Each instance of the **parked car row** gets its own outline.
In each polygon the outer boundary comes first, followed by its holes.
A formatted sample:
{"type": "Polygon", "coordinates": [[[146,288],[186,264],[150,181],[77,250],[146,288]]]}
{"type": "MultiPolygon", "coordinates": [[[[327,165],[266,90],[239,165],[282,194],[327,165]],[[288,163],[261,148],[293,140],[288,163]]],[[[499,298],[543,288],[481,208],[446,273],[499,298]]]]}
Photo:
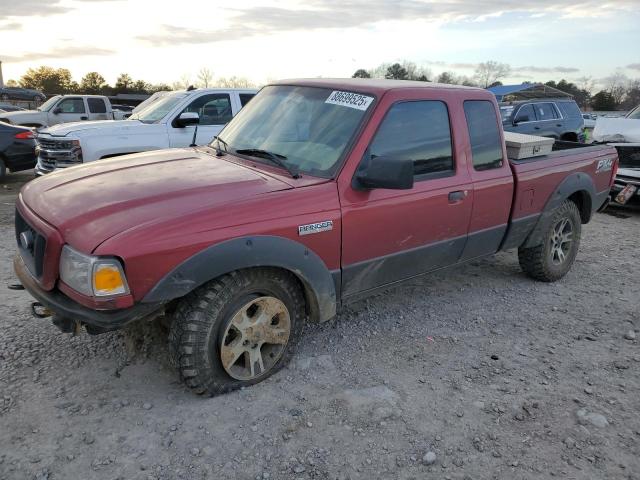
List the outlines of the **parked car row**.
{"type": "Polygon", "coordinates": [[[4,101],[9,100],[23,100],[39,102],[46,100],[46,95],[39,91],[32,89],[23,88],[19,87],[11,87],[5,86],[0,88],[0,99],[4,101]]]}
{"type": "Polygon", "coordinates": [[[186,147],[190,145],[203,145],[209,143],[231,119],[255,94],[257,90],[247,89],[196,89],[192,90],[171,92],[157,97],[145,107],[129,116],[127,120],[60,124],[38,132],[38,142],[36,174],[41,175],[59,169],[106,158],[152,150],[175,147],[186,147]]]}

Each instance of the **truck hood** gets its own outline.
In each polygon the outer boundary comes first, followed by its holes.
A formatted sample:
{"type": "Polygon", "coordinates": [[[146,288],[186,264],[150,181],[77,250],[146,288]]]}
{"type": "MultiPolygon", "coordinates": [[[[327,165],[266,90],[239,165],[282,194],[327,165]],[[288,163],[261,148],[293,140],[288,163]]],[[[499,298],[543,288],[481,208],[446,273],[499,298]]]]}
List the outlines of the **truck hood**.
{"type": "Polygon", "coordinates": [[[59,231],[67,243],[86,253],[92,252],[101,243],[117,234],[146,223],[182,218],[202,210],[208,210],[271,192],[288,189],[292,186],[274,177],[239,164],[209,155],[198,149],[170,149],[117,157],[55,172],[30,182],[21,190],[21,198],[28,208],[59,231]]]}
{"type": "Polygon", "coordinates": [[[40,134],[50,135],[56,137],[64,137],[71,133],[75,133],[95,130],[100,129],[102,134],[107,133],[117,134],[127,132],[144,124],[136,120],[103,120],[105,121],[77,122],[58,124],[40,131],[40,134]]]}
{"type": "Polygon", "coordinates": [[[41,120],[46,118],[46,112],[42,112],[35,110],[28,110],[24,111],[8,112],[0,115],[0,119],[6,119],[13,123],[19,124],[30,123],[42,123],[41,120]]]}
{"type": "Polygon", "coordinates": [[[604,142],[640,142],[640,120],[623,118],[612,118],[598,117],[593,133],[593,141],[604,142]]]}

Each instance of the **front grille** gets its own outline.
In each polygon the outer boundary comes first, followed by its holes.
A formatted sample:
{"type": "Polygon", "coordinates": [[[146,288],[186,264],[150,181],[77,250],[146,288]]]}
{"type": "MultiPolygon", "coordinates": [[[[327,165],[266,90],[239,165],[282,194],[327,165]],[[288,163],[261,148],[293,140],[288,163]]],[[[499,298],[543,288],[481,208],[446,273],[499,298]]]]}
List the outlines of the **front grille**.
{"type": "Polygon", "coordinates": [[[24,262],[31,274],[38,279],[42,277],[44,260],[46,245],[46,237],[39,233],[24,220],[18,210],[15,211],[15,233],[19,251],[24,262]],[[23,233],[30,241],[26,246],[23,243],[21,237],[23,233]]]}
{"type": "Polygon", "coordinates": [[[640,146],[629,146],[617,145],[616,148],[618,153],[619,159],[619,168],[640,168],[640,146]]]}
{"type": "Polygon", "coordinates": [[[40,146],[44,149],[55,150],[71,150],[74,146],[71,140],[61,140],[46,138],[37,137],[37,141],[40,146]]]}
{"type": "Polygon", "coordinates": [[[64,168],[82,163],[82,153],[81,148],[70,140],[63,140],[37,137],[37,143],[38,169],[45,172],[49,172],[59,168],[64,168]]]}

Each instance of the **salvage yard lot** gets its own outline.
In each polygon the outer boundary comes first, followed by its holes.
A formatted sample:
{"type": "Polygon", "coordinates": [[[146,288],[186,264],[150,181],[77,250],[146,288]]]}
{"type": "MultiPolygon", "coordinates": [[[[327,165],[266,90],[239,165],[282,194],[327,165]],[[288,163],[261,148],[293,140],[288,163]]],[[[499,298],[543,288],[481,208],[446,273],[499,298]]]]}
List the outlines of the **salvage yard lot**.
{"type": "Polygon", "coordinates": [[[636,336],[640,333],[639,254],[640,211],[616,209],[596,216],[585,228],[576,264],[566,277],[553,285],[531,281],[520,270],[514,251],[422,278],[352,306],[329,323],[308,326],[292,365],[259,385],[215,398],[199,398],[182,386],[167,359],[166,334],[160,326],[149,325],[95,337],[63,335],[47,321],[30,317],[28,293],[3,288],[16,282],[10,263],[14,252],[13,205],[19,187],[30,175],[10,175],[0,197],[0,479],[250,479],[489,478],[640,479],[640,349],[636,336]]]}

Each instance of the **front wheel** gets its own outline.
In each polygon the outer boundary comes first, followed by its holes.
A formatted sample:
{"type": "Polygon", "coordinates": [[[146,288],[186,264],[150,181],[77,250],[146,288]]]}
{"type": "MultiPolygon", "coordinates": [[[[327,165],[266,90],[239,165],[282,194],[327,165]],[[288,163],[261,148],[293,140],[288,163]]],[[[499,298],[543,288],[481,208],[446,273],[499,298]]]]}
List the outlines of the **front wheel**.
{"type": "Polygon", "coordinates": [[[578,252],[581,235],[581,218],[577,207],[574,202],[567,200],[556,209],[551,217],[548,228],[544,235],[542,244],[529,248],[520,247],[518,251],[519,262],[524,272],[534,279],[547,282],[555,281],[563,277],[570,269],[578,252]]]}
{"type": "Polygon", "coordinates": [[[306,314],[303,294],[296,278],[290,273],[278,269],[263,268],[234,272],[209,282],[184,298],[178,306],[170,328],[169,345],[172,359],[185,383],[198,394],[219,394],[257,383],[271,376],[286,364],[293,354],[302,331],[306,314]]]}

